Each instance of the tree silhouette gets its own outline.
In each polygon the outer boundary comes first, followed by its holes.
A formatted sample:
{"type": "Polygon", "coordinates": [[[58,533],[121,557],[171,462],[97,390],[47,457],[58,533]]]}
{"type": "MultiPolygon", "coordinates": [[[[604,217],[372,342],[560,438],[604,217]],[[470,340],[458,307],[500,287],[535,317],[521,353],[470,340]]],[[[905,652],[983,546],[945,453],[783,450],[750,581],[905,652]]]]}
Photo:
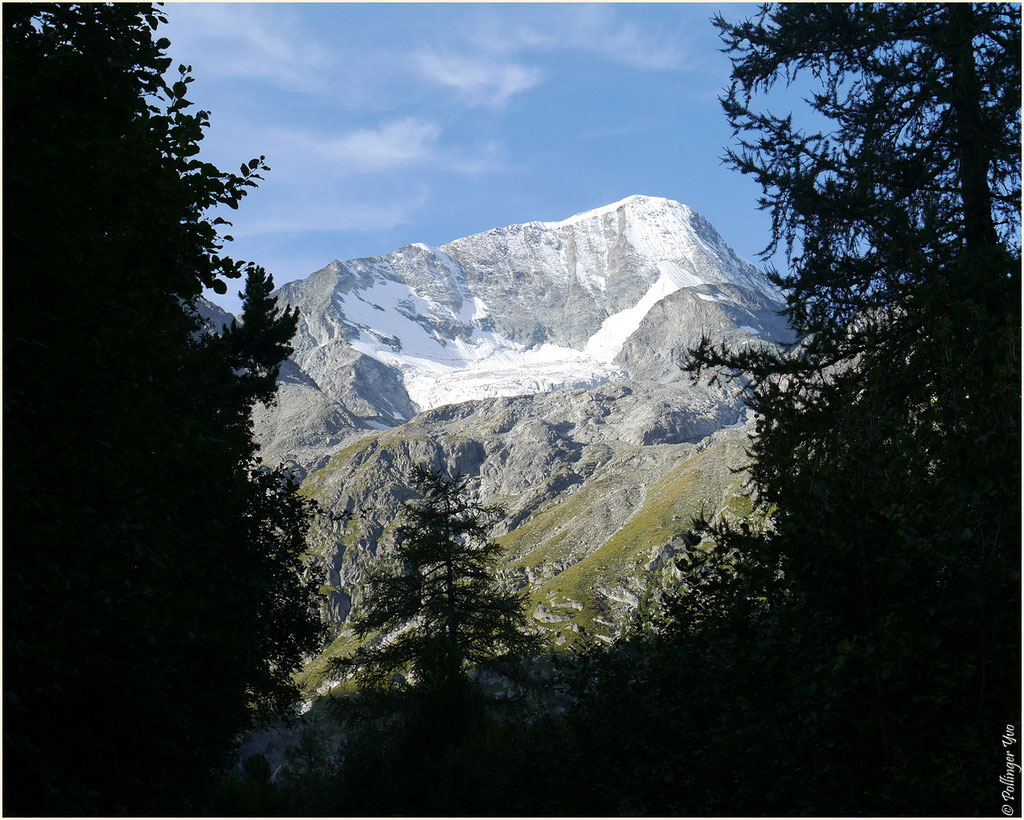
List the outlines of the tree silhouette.
{"type": "Polygon", "coordinates": [[[207,215],[216,206],[236,207],[267,166],[254,158],[232,175],[196,158],[209,113],[189,111],[187,66],[168,79],[167,41],[153,37],[165,14],[145,4],[22,4],[4,9],[4,535],[4,811],[16,814],[145,814],[195,811],[204,788],[228,760],[236,736],[258,714],[283,707],[295,694],[289,672],[319,644],[319,624],[310,611],[318,583],[299,561],[310,510],[286,476],[258,466],[249,415],[255,402],[272,400],[277,369],[297,324],[294,311],[279,311],[268,297],[272,282],[264,271],[222,255],[221,219],[207,215]],[[218,335],[205,330],[194,307],[204,287],[226,292],[225,280],[247,275],[243,322],[218,335]]]}
{"type": "MultiPolygon", "coordinates": [[[[1020,8],[999,4],[796,4],[765,7],[755,19],[738,25],[716,20],[733,61],[733,82],[722,103],[740,141],[727,161],[760,182],[773,223],[772,249],[784,247],[791,271],[773,277],[787,292],[786,315],[804,341],[791,352],[733,351],[702,342],[690,370],[744,374],[749,380],[749,402],[759,418],[750,468],[769,527],[756,534],[699,521],[698,530],[716,544],[694,563],[704,582],[670,607],[679,635],[705,634],[709,652],[728,643],[775,648],[744,669],[786,685],[789,695],[765,692],[782,718],[766,735],[787,737],[770,775],[773,790],[801,802],[779,805],[776,811],[969,814],[991,810],[984,749],[992,726],[1013,722],[1019,698],[1020,378],[1020,8]],[[755,110],[755,96],[799,77],[815,84],[806,101],[827,127],[801,131],[798,118],[755,110]]],[[[736,661],[757,651],[745,647],[732,654],[736,661]]]]}
{"type": "Polygon", "coordinates": [[[443,690],[461,683],[472,665],[509,670],[508,664],[540,646],[539,637],[524,630],[524,595],[503,589],[496,579],[496,563],[502,551],[485,537],[500,513],[500,508],[480,505],[467,494],[468,475],[447,476],[418,464],[412,472],[412,484],[422,498],[405,504],[404,521],[396,530],[397,547],[393,559],[370,574],[367,584],[366,608],[356,625],[360,638],[376,633],[385,635],[379,643],[363,645],[346,663],[365,686],[386,687],[396,672],[409,671],[418,685],[428,689],[443,690]]]}

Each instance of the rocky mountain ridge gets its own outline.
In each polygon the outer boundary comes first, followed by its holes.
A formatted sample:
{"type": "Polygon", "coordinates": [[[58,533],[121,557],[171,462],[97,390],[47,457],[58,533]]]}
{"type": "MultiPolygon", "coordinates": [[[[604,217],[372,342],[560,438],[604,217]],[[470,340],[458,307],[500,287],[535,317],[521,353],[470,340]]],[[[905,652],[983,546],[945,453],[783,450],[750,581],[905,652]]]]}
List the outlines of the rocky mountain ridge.
{"type": "MultiPolygon", "coordinates": [[[[740,468],[753,423],[744,410],[740,385],[694,385],[680,366],[702,335],[736,346],[787,343],[789,338],[776,291],[756,268],[738,257],[705,220],[684,205],[652,197],[634,197],[555,223],[536,222],[496,229],[433,248],[412,244],[384,256],[332,263],[306,279],[280,288],[279,301],[301,308],[294,355],[282,367],[278,404],[255,418],[267,462],[288,462],[304,475],[303,492],[317,499],[325,512],[313,528],[311,550],[326,571],[323,612],[337,624],[339,638],[327,654],[351,645],[344,623],[361,609],[364,571],[387,555],[413,464],[469,474],[481,502],[502,505],[507,513],[492,534],[506,550],[505,580],[529,593],[531,621],[560,645],[588,639],[611,641],[664,579],[672,575],[691,518],[696,514],[744,516],[751,509],[740,468]]],[[[320,690],[332,684],[313,675],[305,682],[320,690]]]]}
{"type": "Polygon", "coordinates": [[[684,205],[660,198],[636,196],[559,222],[535,222],[498,228],[432,248],[417,243],[378,257],[332,263],[304,280],[287,284],[278,291],[279,301],[300,307],[300,324],[291,361],[283,369],[278,407],[256,416],[257,428],[267,459],[295,464],[302,472],[324,466],[332,453],[370,431],[395,427],[422,410],[448,403],[497,396],[521,395],[568,388],[590,388],[619,379],[679,380],[678,362],[703,327],[742,344],[775,340],[786,333],[776,313],[778,293],[754,266],[737,256],[704,218],[684,205]]]}
{"type": "Polygon", "coordinates": [[[472,401],[428,410],[401,427],[369,435],[341,450],[327,466],[307,477],[302,490],[336,515],[318,519],[311,545],[327,570],[326,613],[340,623],[361,606],[363,571],[391,551],[397,511],[411,495],[405,486],[414,463],[473,476],[473,489],[484,503],[502,505],[507,512],[492,534],[506,550],[506,572],[514,586],[529,590],[536,620],[565,640],[565,630],[612,637],[660,573],[671,571],[670,561],[693,514],[745,510],[741,477],[729,471],[741,463],[749,429],[746,415],[682,387],[670,392],[646,382],[621,381],[589,390],[573,390],[472,401]],[[552,615],[569,607],[566,618],[552,615]],[[352,516],[338,521],[341,511],[352,516]]]}

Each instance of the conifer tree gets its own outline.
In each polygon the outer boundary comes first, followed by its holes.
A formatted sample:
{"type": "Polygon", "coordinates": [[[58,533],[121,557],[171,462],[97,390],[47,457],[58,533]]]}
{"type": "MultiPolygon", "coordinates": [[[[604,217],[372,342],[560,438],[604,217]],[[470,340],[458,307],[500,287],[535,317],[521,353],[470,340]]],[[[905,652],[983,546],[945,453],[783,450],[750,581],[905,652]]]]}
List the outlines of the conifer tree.
{"type": "Polygon", "coordinates": [[[304,655],[319,646],[320,626],[312,610],[317,580],[302,568],[301,556],[310,510],[286,475],[259,467],[250,419],[254,403],[272,400],[277,369],[297,324],[294,311],[279,311],[268,296],[273,283],[263,270],[223,255],[222,219],[208,214],[216,206],[235,208],[267,167],[262,158],[250,160],[233,175],[197,158],[209,112],[190,112],[188,67],[171,74],[166,40],[154,38],[165,13],[137,4],[17,4],[3,9],[4,61],[4,812],[10,814],[176,814],[200,810],[203,789],[228,762],[237,736],[257,716],[285,706],[297,694],[289,675],[304,655]],[[194,307],[204,287],[226,292],[226,282],[247,275],[243,322],[219,335],[205,331],[194,307]]]}
{"type": "Polygon", "coordinates": [[[694,352],[691,371],[745,375],[758,421],[750,468],[768,527],[753,534],[702,521],[697,529],[717,545],[697,563],[701,589],[676,598],[671,608],[678,634],[704,634],[709,648],[742,635],[761,647],[762,671],[781,692],[765,693],[781,717],[779,749],[771,788],[803,803],[774,806],[780,812],[968,814],[995,810],[986,769],[993,728],[1019,720],[1020,486],[1020,8],[1001,4],[795,4],[764,7],[756,19],[738,24],[715,20],[733,60],[733,82],[722,103],[740,141],[726,159],[759,181],[774,229],[768,251],[783,248],[790,269],[773,277],[787,292],[786,314],[803,342],[790,352],[734,351],[704,343],[694,352]],[[812,86],[805,101],[824,125],[802,131],[799,114],[782,116],[754,108],[756,96],[790,81],[812,86]]]}
{"type": "Polygon", "coordinates": [[[496,577],[496,562],[502,550],[485,536],[501,512],[499,507],[483,506],[467,494],[468,475],[447,476],[418,464],[412,472],[412,485],[422,498],[405,503],[404,520],[395,533],[397,545],[393,559],[369,575],[366,608],[356,627],[360,637],[383,632],[387,637],[377,645],[367,644],[346,661],[365,685],[376,687],[386,686],[397,671],[411,672],[415,682],[426,689],[443,690],[460,684],[472,666],[502,668],[540,645],[538,638],[524,629],[524,596],[503,588],[496,577]]]}

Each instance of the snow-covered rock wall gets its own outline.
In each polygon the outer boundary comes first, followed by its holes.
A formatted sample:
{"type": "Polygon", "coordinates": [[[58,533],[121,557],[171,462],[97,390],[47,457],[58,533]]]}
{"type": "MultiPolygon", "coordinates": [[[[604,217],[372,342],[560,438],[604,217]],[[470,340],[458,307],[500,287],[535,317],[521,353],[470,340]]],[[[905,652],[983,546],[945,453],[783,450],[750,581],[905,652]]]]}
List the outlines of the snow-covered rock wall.
{"type": "Polygon", "coordinates": [[[333,263],[305,279],[280,288],[280,301],[301,308],[293,371],[282,383],[278,407],[257,416],[257,428],[270,459],[293,460],[305,467],[320,466],[328,455],[359,434],[402,424],[417,412],[464,401],[595,386],[658,371],[661,381],[677,378],[682,346],[661,349],[666,330],[691,338],[709,321],[728,335],[767,341],[778,340],[783,326],[771,320],[780,295],[755,266],[739,257],[704,218],[683,204],[658,197],[636,196],[556,222],[535,222],[499,228],[434,247],[414,243],[382,256],[333,263]],[[691,294],[687,299],[669,299],[682,290],[691,294]],[[648,317],[663,317],[656,328],[648,317]]]}

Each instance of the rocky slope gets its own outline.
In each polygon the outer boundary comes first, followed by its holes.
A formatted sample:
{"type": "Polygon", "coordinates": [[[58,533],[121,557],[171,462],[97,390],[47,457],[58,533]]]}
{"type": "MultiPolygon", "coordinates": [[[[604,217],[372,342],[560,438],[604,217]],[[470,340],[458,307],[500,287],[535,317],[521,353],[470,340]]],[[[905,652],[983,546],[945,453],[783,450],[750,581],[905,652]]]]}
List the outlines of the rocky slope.
{"type": "Polygon", "coordinates": [[[492,534],[506,550],[506,574],[516,587],[528,589],[536,625],[555,632],[560,643],[585,633],[611,639],[650,588],[672,567],[671,560],[693,515],[743,514],[749,502],[742,494],[742,476],[730,470],[742,462],[748,421],[724,398],[678,384],[669,388],[647,382],[618,381],[588,391],[574,390],[472,401],[428,410],[400,428],[369,435],[338,452],[327,466],[307,477],[302,490],[333,512],[349,511],[349,521],[320,517],[311,546],[329,572],[324,609],[339,623],[360,606],[362,573],[391,549],[397,510],[412,495],[404,486],[414,463],[472,476],[474,490],[485,504],[500,503],[507,513],[492,534]]]}
{"type": "MultiPolygon", "coordinates": [[[[651,197],[632,198],[555,223],[536,222],[492,230],[435,248],[414,244],[379,257],[332,263],[304,280],[281,287],[278,298],[301,309],[294,354],[282,369],[278,404],[255,418],[267,462],[290,462],[305,477],[302,490],[322,503],[325,512],[314,527],[311,549],[328,573],[323,609],[339,627],[333,653],[351,648],[350,633],[342,626],[361,608],[364,571],[388,553],[412,466],[418,463],[470,475],[481,502],[502,504],[507,514],[492,534],[505,547],[507,581],[529,592],[532,622],[559,643],[612,639],[673,568],[692,515],[746,515],[751,501],[743,493],[742,464],[750,430],[738,386],[693,385],[679,366],[702,335],[737,346],[788,342],[777,293],[756,268],[738,257],[704,219],[682,204],[651,197]]],[[[326,688],[321,658],[304,680],[311,688],[326,688]]]]}
{"type": "Polygon", "coordinates": [[[324,466],[332,454],[369,431],[395,427],[421,411],[453,402],[572,388],[590,388],[620,379],[679,380],[678,361],[703,330],[740,343],[778,340],[784,331],[775,313],[777,293],[754,266],[738,257],[703,218],[682,204],[659,198],[638,196],[555,223],[536,222],[499,228],[437,247],[413,244],[379,257],[338,262],[278,290],[280,301],[300,307],[300,325],[291,364],[283,374],[278,407],[255,418],[267,461],[291,462],[304,471],[324,466]]]}

